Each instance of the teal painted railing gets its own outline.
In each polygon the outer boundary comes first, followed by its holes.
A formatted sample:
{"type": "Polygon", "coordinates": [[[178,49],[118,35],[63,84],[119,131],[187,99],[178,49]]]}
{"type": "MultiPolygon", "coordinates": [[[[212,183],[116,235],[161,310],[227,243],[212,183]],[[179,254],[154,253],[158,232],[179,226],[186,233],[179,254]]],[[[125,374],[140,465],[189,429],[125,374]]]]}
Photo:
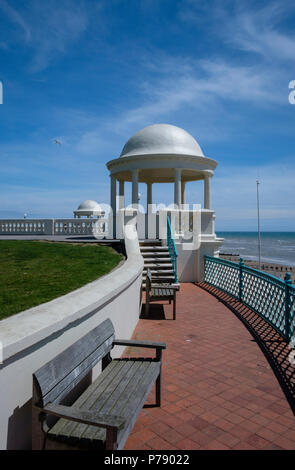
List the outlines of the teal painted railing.
{"type": "Polygon", "coordinates": [[[167,244],[172,264],[173,268],[174,276],[175,283],[178,283],[177,266],[177,258],[178,254],[176,248],[175,242],[173,236],[169,216],[167,216],[167,244]]]}
{"type": "Polygon", "coordinates": [[[245,265],[241,257],[240,263],[236,263],[219,258],[205,256],[205,274],[204,278],[205,282],[232,296],[250,308],[264,319],[270,324],[289,342],[295,335],[295,287],[291,282],[290,274],[287,272],[284,281],[276,277],[245,265]]]}

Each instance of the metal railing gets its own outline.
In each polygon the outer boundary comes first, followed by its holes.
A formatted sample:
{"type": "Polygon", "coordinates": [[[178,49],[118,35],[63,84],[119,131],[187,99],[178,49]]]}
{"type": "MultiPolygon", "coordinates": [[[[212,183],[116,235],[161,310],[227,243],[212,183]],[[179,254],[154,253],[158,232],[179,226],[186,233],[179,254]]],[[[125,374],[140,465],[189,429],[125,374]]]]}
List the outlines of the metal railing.
{"type": "Polygon", "coordinates": [[[295,286],[292,285],[290,274],[287,272],[284,281],[271,275],[245,265],[241,257],[240,264],[219,258],[212,257],[205,255],[205,274],[204,279],[206,283],[230,295],[244,304],[272,325],[282,337],[290,342],[295,333],[295,286]]]}
{"type": "Polygon", "coordinates": [[[174,276],[175,283],[178,283],[177,266],[177,257],[178,255],[175,243],[172,232],[170,220],[168,214],[167,216],[167,244],[172,264],[173,268],[174,276]]]}

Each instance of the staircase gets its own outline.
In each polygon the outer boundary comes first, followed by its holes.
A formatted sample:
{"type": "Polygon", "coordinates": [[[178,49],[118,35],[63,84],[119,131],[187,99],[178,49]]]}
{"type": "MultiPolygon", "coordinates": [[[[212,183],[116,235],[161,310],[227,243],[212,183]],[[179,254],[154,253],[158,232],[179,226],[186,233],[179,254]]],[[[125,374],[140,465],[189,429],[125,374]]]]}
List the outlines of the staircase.
{"type": "Polygon", "coordinates": [[[144,259],[144,267],[142,277],[142,286],[145,290],[145,282],[147,270],[148,268],[151,271],[154,283],[167,283],[172,284],[175,280],[173,268],[168,248],[167,246],[163,246],[159,240],[148,240],[144,241],[140,241],[140,250],[142,255],[144,259]]]}

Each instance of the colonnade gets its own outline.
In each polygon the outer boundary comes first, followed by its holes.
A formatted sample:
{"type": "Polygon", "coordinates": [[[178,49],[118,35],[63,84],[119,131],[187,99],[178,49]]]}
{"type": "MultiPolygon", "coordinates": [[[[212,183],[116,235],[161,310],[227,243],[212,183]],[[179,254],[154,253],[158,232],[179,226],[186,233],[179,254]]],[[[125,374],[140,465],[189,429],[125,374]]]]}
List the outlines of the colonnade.
{"type": "MultiPolygon", "coordinates": [[[[125,195],[124,181],[119,180],[119,202],[117,208],[117,180],[115,175],[110,175],[111,181],[110,187],[111,191],[110,198],[113,214],[116,214],[118,209],[122,209],[125,205],[124,199],[125,195]]],[[[176,168],[174,171],[174,204],[179,207],[187,202],[185,197],[186,183],[182,178],[182,169],[176,168]]],[[[208,173],[204,173],[204,209],[211,209],[211,179],[212,175],[208,173]]],[[[136,206],[139,201],[138,193],[139,176],[139,170],[137,169],[132,170],[132,205],[136,206]]],[[[146,182],[147,190],[147,213],[148,211],[148,207],[153,203],[152,196],[152,182],[146,182]]]]}

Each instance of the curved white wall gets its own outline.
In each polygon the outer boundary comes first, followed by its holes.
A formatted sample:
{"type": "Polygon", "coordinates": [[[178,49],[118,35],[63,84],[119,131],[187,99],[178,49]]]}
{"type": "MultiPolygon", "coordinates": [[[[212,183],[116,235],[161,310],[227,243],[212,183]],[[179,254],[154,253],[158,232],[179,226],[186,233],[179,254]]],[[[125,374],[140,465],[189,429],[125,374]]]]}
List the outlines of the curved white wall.
{"type": "MultiPolygon", "coordinates": [[[[136,235],[132,240],[126,243],[127,259],[125,263],[107,275],[73,292],[49,302],[20,313],[0,322],[0,340],[3,345],[3,364],[0,364],[0,388],[1,392],[0,411],[0,449],[31,449],[31,415],[32,373],[74,342],[87,333],[105,319],[110,318],[114,324],[117,337],[130,339],[138,320],[141,301],[141,278],[143,266],[143,261],[138,248],[138,240],[136,235]]],[[[120,356],[123,349],[118,347],[113,350],[113,356],[120,356]]],[[[94,375],[99,374],[100,368],[95,369],[94,375]]]]}

